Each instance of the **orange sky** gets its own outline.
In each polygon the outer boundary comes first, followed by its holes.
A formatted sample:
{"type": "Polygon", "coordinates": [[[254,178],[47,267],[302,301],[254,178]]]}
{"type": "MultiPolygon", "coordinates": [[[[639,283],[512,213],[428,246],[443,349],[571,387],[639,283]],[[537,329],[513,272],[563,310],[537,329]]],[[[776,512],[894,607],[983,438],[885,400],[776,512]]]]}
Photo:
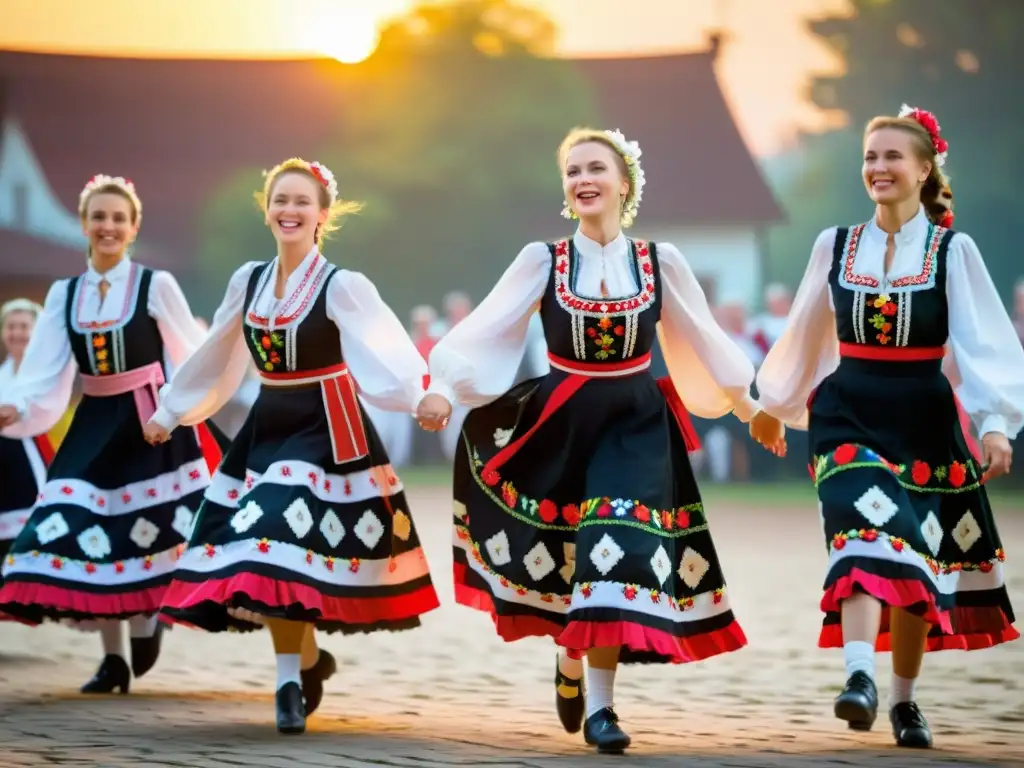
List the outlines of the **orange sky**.
{"type": "MultiPolygon", "coordinates": [[[[839,64],[803,27],[806,17],[848,9],[847,0],[520,0],[548,12],[560,28],[559,53],[572,56],[619,55],[681,51],[702,47],[708,30],[719,24],[728,27],[731,37],[720,61],[719,76],[752,150],[765,155],[783,146],[795,127],[821,127],[826,118],[804,102],[803,93],[810,72],[835,70],[839,64]]],[[[265,57],[303,54],[335,44],[342,37],[409,8],[414,0],[103,0],[0,0],[0,48],[136,55],[265,57]]]]}

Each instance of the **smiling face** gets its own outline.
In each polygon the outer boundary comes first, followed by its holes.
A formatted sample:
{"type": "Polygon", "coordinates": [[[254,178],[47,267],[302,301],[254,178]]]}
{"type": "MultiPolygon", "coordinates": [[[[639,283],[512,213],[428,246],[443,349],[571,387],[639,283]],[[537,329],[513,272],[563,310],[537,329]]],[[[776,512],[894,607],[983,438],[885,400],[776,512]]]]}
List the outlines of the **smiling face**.
{"type": "Polygon", "coordinates": [[[138,234],[137,217],[132,202],[126,195],[108,191],[100,191],[91,195],[86,203],[83,213],[83,232],[89,240],[91,254],[112,258],[120,257],[138,234]]]}
{"type": "Polygon", "coordinates": [[[16,360],[20,360],[23,356],[36,322],[36,318],[33,312],[16,310],[7,313],[3,319],[0,339],[8,353],[16,360]]]}
{"type": "Polygon", "coordinates": [[[318,227],[327,220],[329,212],[329,201],[325,199],[327,190],[308,173],[297,171],[287,171],[280,174],[273,182],[267,199],[266,222],[279,244],[309,243],[311,248],[318,227]]]}
{"type": "Polygon", "coordinates": [[[893,127],[887,127],[871,131],[865,138],[862,177],[869,196],[877,205],[894,205],[913,199],[919,199],[923,183],[927,180],[932,168],[932,162],[923,156],[915,135],[909,131],[893,127]]]}
{"type": "Polygon", "coordinates": [[[570,148],[566,155],[563,173],[563,189],[568,206],[582,219],[587,218],[600,219],[621,216],[623,204],[629,192],[629,182],[621,156],[601,141],[584,141],[570,148]]]}

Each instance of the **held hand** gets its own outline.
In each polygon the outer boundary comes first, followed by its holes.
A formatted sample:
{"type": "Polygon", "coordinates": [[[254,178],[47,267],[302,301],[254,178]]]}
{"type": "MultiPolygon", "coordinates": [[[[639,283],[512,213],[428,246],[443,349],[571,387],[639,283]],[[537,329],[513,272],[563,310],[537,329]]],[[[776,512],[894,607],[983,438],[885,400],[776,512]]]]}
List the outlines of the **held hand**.
{"type": "Polygon", "coordinates": [[[18,412],[14,406],[6,405],[0,405],[0,429],[5,428],[19,421],[20,419],[18,412]]]}
{"type": "Polygon", "coordinates": [[[983,483],[1009,473],[1011,468],[1012,460],[1012,448],[1006,435],[996,432],[990,432],[983,436],[983,458],[984,464],[987,468],[982,478],[983,483]]]}
{"type": "Polygon", "coordinates": [[[168,441],[170,437],[169,431],[153,421],[149,421],[144,428],[144,439],[151,445],[158,445],[168,441]]]}
{"type": "Polygon", "coordinates": [[[786,456],[787,446],[785,440],[785,428],[781,421],[762,410],[753,416],[749,424],[749,431],[752,438],[770,452],[778,457],[786,456]]]}
{"type": "Polygon", "coordinates": [[[432,432],[438,431],[446,427],[451,416],[452,410],[452,405],[446,398],[437,394],[428,394],[420,401],[416,416],[418,422],[424,430],[432,432]]]}

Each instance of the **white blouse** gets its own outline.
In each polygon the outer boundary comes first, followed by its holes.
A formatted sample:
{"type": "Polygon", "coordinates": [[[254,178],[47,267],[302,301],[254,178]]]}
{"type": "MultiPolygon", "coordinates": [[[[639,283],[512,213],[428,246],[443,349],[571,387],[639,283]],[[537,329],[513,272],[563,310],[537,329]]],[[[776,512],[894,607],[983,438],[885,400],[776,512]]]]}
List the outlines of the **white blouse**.
{"type": "Polygon", "coordinates": [[[14,363],[14,359],[9,356],[0,364],[0,403],[6,403],[8,394],[12,389],[17,371],[14,363]]]}
{"type": "MultiPolygon", "coordinates": [[[[946,267],[946,290],[949,308],[947,358],[943,367],[958,386],[957,395],[982,435],[996,431],[1014,439],[1024,425],[1024,351],[975,242],[966,234],[956,233],[950,242],[946,267]]],[[[796,295],[786,329],[761,366],[757,378],[758,396],[764,410],[794,427],[806,430],[808,420],[807,399],[822,380],[836,370],[840,359],[833,303],[828,281],[837,229],[824,230],[815,241],[808,267],[796,295]]],[[[895,235],[895,255],[888,276],[884,269],[887,234],[873,221],[864,228],[853,265],[854,273],[875,278],[881,291],[892,294],[913,289],[917,286],[891,288],[893,281],[923,273],[928,221],[923,209],[895,235]]]]}
{"type": "MultiPolygon", "coordinates": [[[[265,289],[254,297],[251,307],[244,307],[250,275],[262,262],[249,262],[237,270],[230,279],[223,301],[216,312],[206,341],[177,371],[161,392],[161,404],[152,419],[168,431],[179,425],[192,426],[213,416],[235,395],[253,361],[243,334],[243,313],[249,310],[262,317],[274,318],[282,305],[301,306],[303,298],[315,299],[311,292],[321,290],[312,280],[303,285],[303,278],[309,272],[322,266],[324,259],[315,248],[288,277],[283,295],[289,298],[278,300],[274,295],[278,269],[277,258],[272,261],[265,289]]],[[[325,287],[327,317],[339,328],[339,345],[362,398],[383,410],[413,412],[423,394],[422,382],[427,370],[426,365],[398,318],[381,298],[374,284],[360,273],[339,269],[325,287]]]]}
{"type": "MultiPolygon", "coordinates": [[[[527,345],[531,317],[537,310],[552,271],[552,258],[546,243],[534,242],[524,248],[480,305],[436,344],[430,355],[431,382],[428,391],[470,407],[488,404],[512,387],[527,345]]],[[[658,243],[657,252],[660,267],[661,309],[659,336],[669,374],[686,408],[699,417],[718,418],[732,411],[743,421],[748,421],[759,408],[748,392],[755,375],[751,361],[715,322],[699,282],[680,252],[670,243],[658,243]]],[[[628,240],[621,234],[605,247],[577,232],[573,240],[580,257],[576,277],[579,294],[600,297],[602,279],[610,297],[631,296],[638,292],[628,240]]]]}
{"type": "MultiPolygon", "coordinates": [[[[69,287],[75,282],[73,278],[56,281],[50,288],[35,327],[13,387],[3,394],[3,402],[15,406],[21,417],[19,421],[3,430],[2,435],[8,437],[26,437],[49,432],[69,407],[77,367],[67,329],[65,314],[69,287]]],[[[157,323],[169,365],[179,365],[202,341],[206,332],[196,321],[178,283],[169,272],[153,270],[146,311],[157,323]]],[[[130,279],[132,262],[125,257],[118,265],[102,274],[89,265],[82,287],[81,300],[73,309],[77,322],[84,323],[122,320],[134,307],[127,292],[134,289],[130,279]],[[105,279],[108,284],[106,296],[101,301],[98,284],[105,279]]]]}

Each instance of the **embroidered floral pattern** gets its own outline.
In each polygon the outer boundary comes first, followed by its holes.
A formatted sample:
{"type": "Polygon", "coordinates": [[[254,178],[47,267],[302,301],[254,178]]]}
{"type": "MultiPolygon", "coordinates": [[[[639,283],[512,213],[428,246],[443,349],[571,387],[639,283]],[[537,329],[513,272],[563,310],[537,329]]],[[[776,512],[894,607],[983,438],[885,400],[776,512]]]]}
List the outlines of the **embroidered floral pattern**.
{"type": "Polygon", "coordinates": [[[285,346],[285,340],[283,334],[276,331],[258,330],[250,327],[250,333],[253,345],[263,362],[263,371],[274,372],[284,367],[282,363],[282,356],[285,346]]]}
{"type": "Polygon", "coordinates": [[[586,298],[576,295],[571,288],[571,261],[569,240],[563,239],[555,243],[555,292],[559,304],[570,313],[599,318],[612,314],[631,316],[643,311],[652,303],[655,297],[654,269],[647,241],[633,241],[640,280],[640,291],[632,297],[609,300],[586,298]]]}
{"type": "Polygon", "coordinates": [[[876,313],[867,320],[877,332],[876,339],[880,344],[885,345],[891,341],[890,334],[893,328],[893,319],[899,309],[887,294],[881,294],[871,302],[871,306],[875,308],[876,313]]]}
{"type": "Polygon", "coordinates": [[[980,484],[980,472],[973,458],[962,462],[955,461],[947,465],[932,465],[920,460],[915,460],[909,465],[892,463],[868,448],[853,444],[845,444],[838,447],[830,454],[816,457],[809,469],[812,479],[818,485],[838,472],[865,467],[880,467],[892,471],[901,486],[910,490],[955,493],[975,490],[980,484]]]}
{"type": "MultiPolygon", "coordinates": [[[[919,274],[894,279],[889,285],[893,288],[902,288],[928,285],[934,278],[936,259],[940,245],[947,229],[940,226],[930,225],[926,242],[926,248],[921,270],[919,274]]],[[[859,274],[853,271],[860,240],[866,225],[861,224],[849,229],[844,249],[845,256],[843,268],[842,281],[850,288],[879,288],[879,280],[872,276],[859,274]]]]}
{"type": "Polygon", "coordinates": [[[621,340],[625,336],[626,330],[625,325],[620,322],[615,322],[610,316],[602,316],[594,325],[587,328],[585,332],[589,338],[599,349],[594,353],[594,358],[602,361],[620,353],[614,347],[617,339],[621,340]]]}
{"type": "Polygon", "coordinates": [[[107,334],[100,333],[91,336],[92,355],[95,361],[95,367],[97,374],[103,375],[111,372],[110,350],[110,346],[107,334]]]}
{"type": "Polygon", "coordinates": [[[1001,548],[995,550],[992,558],[978,562],[944,562],[915,550],[903,539],[873,528],[866,529],[853,529],[835,534],[830,543],[830,549],[835,552],[844,549],[849,541],[858,540],[870,543],[879,542],[889,547],[896,552],[906,551],[921,557],[935,575],[977,571],[985,573],[991,572],[997,563],[1005,562],[1005,551],[1001,548]]]}

